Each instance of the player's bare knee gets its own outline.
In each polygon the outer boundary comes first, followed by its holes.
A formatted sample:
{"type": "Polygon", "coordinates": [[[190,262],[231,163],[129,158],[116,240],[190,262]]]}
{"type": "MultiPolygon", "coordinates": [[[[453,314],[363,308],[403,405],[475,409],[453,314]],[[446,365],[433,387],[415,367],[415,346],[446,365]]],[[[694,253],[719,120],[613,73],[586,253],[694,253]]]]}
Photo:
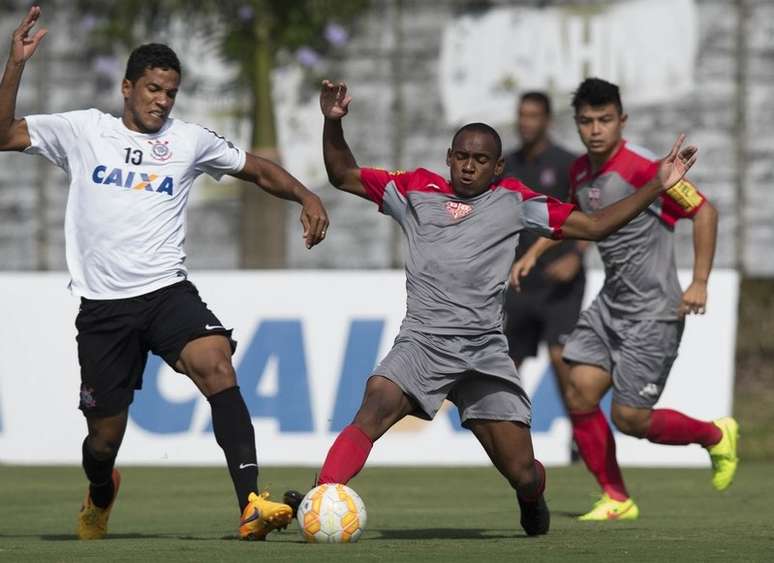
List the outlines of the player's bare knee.
{"type": "Polygon", "coordinates": [[[580,398],[570,382],[563,391],[563,395],[564,401],[567,406],[568,410],[572,412],[581,412],[582,409],[578,406],[580,398]]]}
{"type": "Polygon", "coordinates": [[[517,489],[533,484],[537,480],[537,476],[535,472],[535,467],[534,458],[530,457],[529,459],[518,459],[514,460],[509,464],[508,473],[506,476],[512,488],[517,489]]]}
{"type": "Polygon", "coordinates": [[[394,422],[397,416],[397,408],[389,401],[376,397],[371,397],[370,400],[366,400],[358,411],[353,422],[353,423],[359,427],[370,437],[374,439],[382,435],[394,422]]]}
{"type": "Polygon", "coordinates": [[[373,375],[367,381],[365,394],[366,398],[371,396],[384,397],[389,397],[401,395],[403,393],[398,386],[393,382],[385,377],[377,375],[373,375]]]}
{"type": "Polygon", "coordinates": [[[207,396],[214,394],[236,385],[236,375],[230,357],[218,350],[215,350],[200,357],[190,368],[189,376],[197,382],[197,384],[207,396]]]}
{"type": "Polygon", "coordinates": [[[405,414],[407,400],[403,392],[395,383],[381,376],[374,376],[368,380],[362,404],[355,418],[355,422],[374,427],[382,427],[385,423],[388,427],[405,414]]]}
{"type": "Polygon", "coordinates": [[[611,416],[613,423],[618,430],[624,434],[638,438],[644,438],[647,434],[649,423],[648,417],[636,411],[624,410],[619,409],[614,406],[611,412],[611,416]]]}
{"type": "Polygon", "coordinates": [[[598,404],[591,398],[586,396],[586,394],[580,385],[576,382],[570,380],[564,388],[563,393],[566,405],[570,412],[587,412],[593,410],[598,404]]]}
{"type": "Polygon", "coordinates": [[[99,460],[105,460],[115,458],[118,452],[120,446],[121,440],[102,433],[97,433],[89,436],[88,441],[88,448],[93,456],[99,460]]]}

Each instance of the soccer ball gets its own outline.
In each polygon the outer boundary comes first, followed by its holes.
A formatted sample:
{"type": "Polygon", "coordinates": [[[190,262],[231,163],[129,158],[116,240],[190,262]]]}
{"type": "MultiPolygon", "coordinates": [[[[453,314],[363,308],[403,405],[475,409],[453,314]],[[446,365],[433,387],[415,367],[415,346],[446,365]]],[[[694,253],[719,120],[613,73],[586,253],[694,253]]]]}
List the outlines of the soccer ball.
{"type": "Polygon", "coordinates": [[[324,484],[316,487],[307,493],[298,508],[297,517],[302,535],[308,543],[354,543],[359,539],[365,529],[367,518],[365,505],[357,493],[347,486],[340,484],[324,484]]]}

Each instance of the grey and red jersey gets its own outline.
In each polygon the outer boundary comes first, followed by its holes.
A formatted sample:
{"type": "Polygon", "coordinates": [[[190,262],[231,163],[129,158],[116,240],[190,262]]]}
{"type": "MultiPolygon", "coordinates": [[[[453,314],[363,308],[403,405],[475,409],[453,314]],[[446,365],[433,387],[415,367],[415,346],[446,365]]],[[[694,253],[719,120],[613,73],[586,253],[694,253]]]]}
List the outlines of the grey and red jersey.
{"type": "MultiPolygon", "coordinates": [[[[679,317],[678,312],[682,294],[677,275],[674,252],[673,227],[679,219],[692,217],[706,200],[690,182],[684,180],[657,199],[650,207],[616,232],[599,242],[598,246],[605,268],[605,283],[597,298],[614,316],[625,316],[632,319],[674,320],[679,317]]],[[[597,172],[593,173],[588,155],[580,156],[571,167],[571,199],[585,212],[591,213],[608,206],[628,196],[647,184],[657,173],[659,161],[654,155],[645,149],[623,142],[619,148],[597,172]]]]}
{"type": "Polygon", "coordinates": [[[502,307],[503,295],[520,232],[526,229],[548,237],[561,238],[563,224],[575,206],[532,191],[513,177],[499,180],[478,196],[466,198],[456,195],[448,181],[441,176],[423,168],[408,172],[392,172],[369,168],[361,168],[361,181],[369,198],[379,205],[380,211],[392,217],[401,225],[407,240],[406,276],[407,312],[402,326],[426,333],[455,335],[482,334],[502,330],[502,307]]]}

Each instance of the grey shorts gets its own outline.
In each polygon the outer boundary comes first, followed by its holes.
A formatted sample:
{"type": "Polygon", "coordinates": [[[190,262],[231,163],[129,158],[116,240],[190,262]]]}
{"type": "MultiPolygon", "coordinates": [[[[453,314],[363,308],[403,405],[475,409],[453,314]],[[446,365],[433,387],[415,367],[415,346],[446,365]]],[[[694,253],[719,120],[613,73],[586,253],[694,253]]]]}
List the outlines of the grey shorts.
{"type": "Polygon", "coordinates": [[[472,336],[454,336],[423,333],[408,329],[402,329],[396,338],[392,349],[373,372],[394,382],[413,400],[418,409],[412,414],[420,418],[431,420],[447,398],[457,406],[462,423],[472,419],[503,420],[516,421],[527,425],[531,424],[531,402],[521,385],[521,380],[509,355],[507,341],[502,332],[472,336]]]}
{"type": "Polygon", "coordinates": [[[612,374],[613,383],[613,401],[618,404],[639,408],[650,408],[655,405],[662,393],[671,368],[677,356],[684,325],[684,320],[667,321],[659,320],[634,320],[611,316],[604,306],[596,300],[589,308],[582,312],[577,325],[564,347],[563,356],[566,362],[599,366],[612,374]]]}

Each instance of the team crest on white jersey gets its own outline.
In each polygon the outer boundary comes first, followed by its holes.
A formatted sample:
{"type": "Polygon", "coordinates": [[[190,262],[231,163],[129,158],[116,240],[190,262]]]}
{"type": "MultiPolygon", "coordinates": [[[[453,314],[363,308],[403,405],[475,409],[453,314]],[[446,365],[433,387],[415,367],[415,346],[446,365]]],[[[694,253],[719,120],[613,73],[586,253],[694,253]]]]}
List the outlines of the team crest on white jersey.
{"type": "Polygon", "coordinates": [[[455,219],[460,219],[468,215],[472,212],[473,208],[472,206],[461,202],[451,201],[445,203],[445,207],[448,213],[455,219]]]}
{"type": "Polygon", "coordinates": [[[151,146],[151,153],[154,159],[158,161],[165,161],[169,159],[172,155],[171,150],[168,145],[170,141],[154,140],[148,142],[151,146]]]}

